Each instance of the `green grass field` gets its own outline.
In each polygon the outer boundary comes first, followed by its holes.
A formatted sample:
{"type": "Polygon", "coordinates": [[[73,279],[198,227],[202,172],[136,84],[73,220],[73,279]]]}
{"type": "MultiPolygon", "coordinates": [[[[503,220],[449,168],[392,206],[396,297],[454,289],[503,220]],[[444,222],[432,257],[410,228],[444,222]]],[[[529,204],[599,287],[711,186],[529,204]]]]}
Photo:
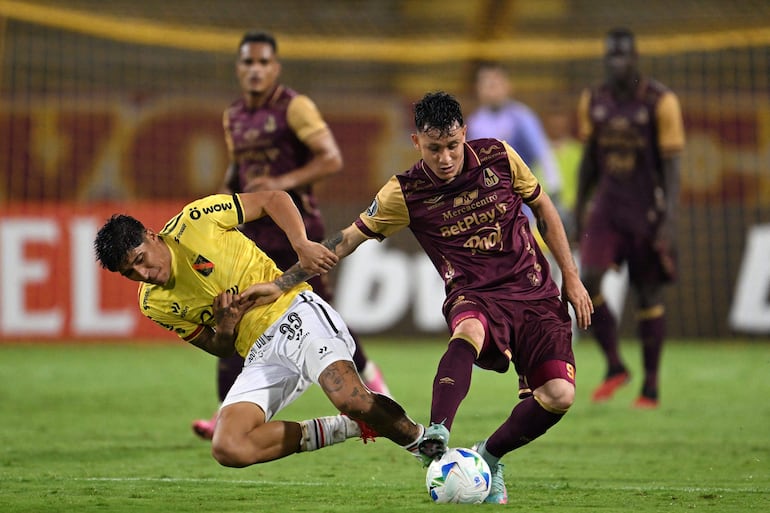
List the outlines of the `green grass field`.
{"type": "MultiPolygon", "coordinates": [[[[365,445],[355,441],[245,469],[221,468],[209,455],[209,444],[196,439],[189,428],[192,418],[208,416],[215,406],[214,358],[181,343],[153,345],[0,345],[0,510],[4,512],[315,512],[424,511],[485,506],[439,506],[431,503],[424,488],[424,471],[416,460],[385,439],[365,445]]],[[[699,511],[724,512],[770,511],[770,345],[758,342],[669,343],[664,354],[661,409],[641,412],[629,407],[639,388],[639,350],[634,340],[624,344],[624,352],[635,373],[633,382],[608,404],[592,405],[587,398],[604,371],[594,343],[583,340],[575,346],[578,366],[578,398],[569,415],[546,435],[504,458],[510,501],[507,510],[527,512],[622,512],[699,511]]],[[[427,422],[433,373],[444,346],[443,340],[388,344],[383,340],[367,340],[367,351],[383,367],[393,392],[416,421],[427,422]]],[[[515,374],[474,373],[472,389],[455,422],[450,445],[467,446],[490,433],[514,406],[515,374]]],[[[317,387],[281,414],[281,418],[302,419],[334,412],[317,387]]]]}

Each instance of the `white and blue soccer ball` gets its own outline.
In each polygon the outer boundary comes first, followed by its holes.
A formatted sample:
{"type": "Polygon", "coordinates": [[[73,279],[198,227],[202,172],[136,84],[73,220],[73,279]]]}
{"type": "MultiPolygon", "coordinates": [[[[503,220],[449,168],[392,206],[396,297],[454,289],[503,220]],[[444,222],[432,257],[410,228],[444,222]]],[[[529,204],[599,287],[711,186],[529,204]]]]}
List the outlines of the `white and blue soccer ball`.
{"type": "Polygon", "coordinates": [[[432,462],[427,469],[426,484],[431,499],[437,503],[479,504],[483,502],[489,494],[491,483],[491,471],[485,460],[475,451],[465,448],[451,448],[441,458],[432,462]]]}

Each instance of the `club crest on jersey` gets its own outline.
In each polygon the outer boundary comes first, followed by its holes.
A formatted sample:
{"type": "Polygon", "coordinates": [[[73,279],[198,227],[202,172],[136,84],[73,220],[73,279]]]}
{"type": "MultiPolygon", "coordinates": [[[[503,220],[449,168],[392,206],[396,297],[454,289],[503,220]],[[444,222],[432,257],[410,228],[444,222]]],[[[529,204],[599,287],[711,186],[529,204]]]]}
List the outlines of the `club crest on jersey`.
{"type": "Polygon", "coordinates": [[[500,180],[498,176],[489,168],[485,168],[483,172],[484,176],[484,183],[485,187],[492,187],[498,184],[500,180]]]}
{"type": "Polygon", "coordinates": [[[195,271],[202,275],[207,277],[213,272],[214,268],[214,264],[207,259],[201,255],[198,255],[195,261],[192,266],[195,271]]]}

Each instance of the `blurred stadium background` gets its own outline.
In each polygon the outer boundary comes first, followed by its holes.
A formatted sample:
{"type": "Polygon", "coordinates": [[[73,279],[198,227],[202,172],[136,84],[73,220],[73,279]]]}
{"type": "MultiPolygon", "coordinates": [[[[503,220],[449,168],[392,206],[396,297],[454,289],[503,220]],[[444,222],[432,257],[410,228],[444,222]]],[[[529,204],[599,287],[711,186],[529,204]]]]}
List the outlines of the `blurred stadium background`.
{"type": "MultiPolygon", "coordinates": [[[[765,340],[770,332],[770,4],[766,0],[726,2],[718,0],[509,0],[344,0],[222,1],[66,0],[0,1],[0,340],[132,337],[155,337],[159,330],[135,318],[135,287],[96,270],[90,246],[95,229],[113,211],[126,211],[159,226],[186,201],[216,191],[227,161],[221,126],[221,111],[239,95],[234,76],[235,48],[244,30],[260,27],[278,36],[284,83],[314,98],[334,130],[346,159],[343,174],[319,188],[329,228],[341,227],[366,206],[384,178],[409,166],[416,156],[409,142],[412,102],[428,90],[444,89],[460,97],[468,114],[474,107],[473,72],[478,60],[499,59],[511,68],[517,96],[542,114],[554,109],[573,111],[581,89],[602,79],[601,37],[612,26],[628,26],[638,34],[642,70],[676,90],[682,102],[688,140],[683,171],[680,241],[681,279],[668,293],[669,333],[677,337],[728,337],[741,332],[765,340]]],[[[363,331],[423,332],[416,303],[363,331]]],[[[415,250],[410,236],[394,241],[392,250],[410,256],[415,250]]],[[[631,331],[631,308],[627,303],[623,329],[631,331]]]]}

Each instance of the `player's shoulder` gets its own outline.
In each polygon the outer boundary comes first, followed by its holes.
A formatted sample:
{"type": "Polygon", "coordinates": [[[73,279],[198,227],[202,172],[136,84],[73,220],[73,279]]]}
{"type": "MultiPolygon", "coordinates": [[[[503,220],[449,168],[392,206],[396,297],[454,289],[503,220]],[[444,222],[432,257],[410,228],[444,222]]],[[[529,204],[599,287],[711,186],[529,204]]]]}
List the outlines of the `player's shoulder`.
{"type": "MultiPolygon", "coordinates": [[[[238,193],[232,194],[215,194],[203,197],[188,203],[183,207],[181,213],[176,217],[181,217],[196,221],[206,218],[211,214],[230,211],[235,211],[241,217],[243,208],[238,193]]],[[[174,218],[168,222],[173,223],[176,218],[174,218]]]]}
{"type": "Polygon", "coordinates": [[[157,315],[158,307],[157,309],[156,298],[157,294],[153,294],[159,286],[147,283],[140,283],[138,290],[138,299],[141,312],[146,316],[157,315]]]}
{"type": "Polygon", "coordinates": [[[275,107],[286,109],[299,98],[306,98],[306,96],[294,89],[285,85],[279,84],[271,99],[271,104],[275,107]]]}
{"type": "Polygon", "coordinates": [[[645,82],[646,88],[651,91],[657,92],[661,94],[672,91],[668,86],[667,86],[658,80],[654,78],[650,77],[646,77],[645,82]]]}
{"type": "Polygon", "coordinates": [[[231,117],[231,116],[243,111],[246,107],[246,103],[244,97],[239,97],[230,103],[224,110],[225,116],[231,117]]]}
{"type": "Polygon", "coordinates": [[[588,97],[591,102],[604,99],[611,99],[613,95],[613,89],[610,83],[605,81],[605,82],[596,83],[591,85],[584,89],[583,95],[588,97]]]}
{"type": "Polygon", "coordinates": [[[503,159],[507,160],[508,154],[507,144],[502,140],[494,138],[481,138],[467,141],[466,154],[466,162],[468,167],[479,167],[484,165],[488,165],[499,159],[503,159]]]}
{"type": "Polygon", "coordinates": [[[278,86],[277,93],[281,96],[287,98],[294,98],[303,94],[291,87],[282,84],[278,86]]]}
{"type": "Polygon", "coordinates": [[[657,105],[664,97],[671,97],[676,98],[676,95],[673,90],[658,80],[648,77],[644,78],[644,84],[642,94],[643,101],[649,105],[657,105]]]}
{"type": "Polygon", "coordinates": [[[508,108],[517,116],[527,118],[533,117],[537,117],[537,116],[533,108],[523,102],[517,100],[513,100],[508,104],[508,108]]]}

